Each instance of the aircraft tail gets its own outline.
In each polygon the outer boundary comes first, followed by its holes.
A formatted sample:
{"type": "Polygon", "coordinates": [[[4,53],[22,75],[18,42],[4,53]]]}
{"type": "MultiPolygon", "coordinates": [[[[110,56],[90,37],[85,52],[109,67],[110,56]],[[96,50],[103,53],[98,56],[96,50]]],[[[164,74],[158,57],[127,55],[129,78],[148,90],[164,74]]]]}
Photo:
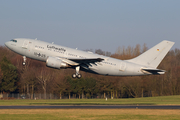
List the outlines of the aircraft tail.
{"type": "Polygon", "coordinates": [[[132,59],[128,60],[127,61],[138,64],[153,68],[157,68],[157,67],[160,63],[171,48],[174,44],[174,42],[169,41],[165,40],[161,42],[155,46],[145,52],[137,57],[132,59]]]}

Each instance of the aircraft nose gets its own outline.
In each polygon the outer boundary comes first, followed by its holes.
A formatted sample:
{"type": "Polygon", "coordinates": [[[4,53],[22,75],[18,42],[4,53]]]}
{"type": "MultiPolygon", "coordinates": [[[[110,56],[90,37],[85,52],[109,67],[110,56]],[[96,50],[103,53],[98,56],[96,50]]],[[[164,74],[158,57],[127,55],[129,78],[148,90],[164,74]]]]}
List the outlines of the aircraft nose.
{"type": "Polygon", "coordinates": [[[5,42],[5,46],[8,47],[8,42],[5,42]]]}
{"type": "Polygon", "coordinates": [[[10,43],[9,42],[5,42],[5,46],[9,48],[10,47],[10,43]]]}

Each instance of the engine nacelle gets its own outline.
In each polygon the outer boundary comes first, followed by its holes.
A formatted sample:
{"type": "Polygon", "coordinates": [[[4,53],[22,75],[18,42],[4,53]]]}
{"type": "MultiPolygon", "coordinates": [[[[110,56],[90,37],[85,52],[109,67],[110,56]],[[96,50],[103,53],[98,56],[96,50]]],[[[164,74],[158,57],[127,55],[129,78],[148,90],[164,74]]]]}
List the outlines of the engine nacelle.
{"type": "Polygon", "coordinates": [[[60,69],[61,68],[66,68],[69,66],[61,60],[57,58],[53,57],[48,57],[48,59],[46,61],[46,65],[49,67],[60,69]]]}

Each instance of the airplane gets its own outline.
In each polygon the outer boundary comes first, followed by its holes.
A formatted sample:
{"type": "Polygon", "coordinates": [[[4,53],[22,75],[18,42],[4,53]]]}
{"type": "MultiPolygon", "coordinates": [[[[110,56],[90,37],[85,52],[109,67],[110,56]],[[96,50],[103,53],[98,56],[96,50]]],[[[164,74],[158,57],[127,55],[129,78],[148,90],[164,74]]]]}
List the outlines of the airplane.
{"type": "Polygon", "coordinates": [[[58,69],[65,68],[71,68],[75,69],[75,73],[71,75],[74,78],[81,78],[82,76],[79,71],[81,70],[84,71],[92,73],[110,76],[131,76],[152,75],[158,75],[163,74],[166,72],[165,70],[157,69],[158,66],[168,52],[174,44],[174,42],[169,41],[165,40],[161,42],[137,57],[127,60],[121,60],[109,57],[96,54],[93,53],[70,48],[42,41],[36,39],[22,38],[15,38],[5,43],[5,46],[11,50],[23,56],[23,65],[25,65],[26,59],[26,57],[34,59],[41,61],[46,62],[46,66],[49,67],[58,69]]]}

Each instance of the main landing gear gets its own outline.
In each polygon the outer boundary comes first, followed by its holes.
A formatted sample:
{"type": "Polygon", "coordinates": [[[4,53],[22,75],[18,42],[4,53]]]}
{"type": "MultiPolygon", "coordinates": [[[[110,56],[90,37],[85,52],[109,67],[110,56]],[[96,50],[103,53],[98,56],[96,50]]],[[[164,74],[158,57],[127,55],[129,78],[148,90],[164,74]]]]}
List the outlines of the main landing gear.
{"type": "Polygon", "coordinates": [[[83,76],[80,74],[79,73],[80,66],[77,66],[76,69],[76,73],[72,75],[72,78],[77,78],[75,77],[80,78],[83,76]]]}
{"type": "Polygon", "coordinates": [[[26,56],[23,56],[23,65],[26,65],[26,56]]]}

